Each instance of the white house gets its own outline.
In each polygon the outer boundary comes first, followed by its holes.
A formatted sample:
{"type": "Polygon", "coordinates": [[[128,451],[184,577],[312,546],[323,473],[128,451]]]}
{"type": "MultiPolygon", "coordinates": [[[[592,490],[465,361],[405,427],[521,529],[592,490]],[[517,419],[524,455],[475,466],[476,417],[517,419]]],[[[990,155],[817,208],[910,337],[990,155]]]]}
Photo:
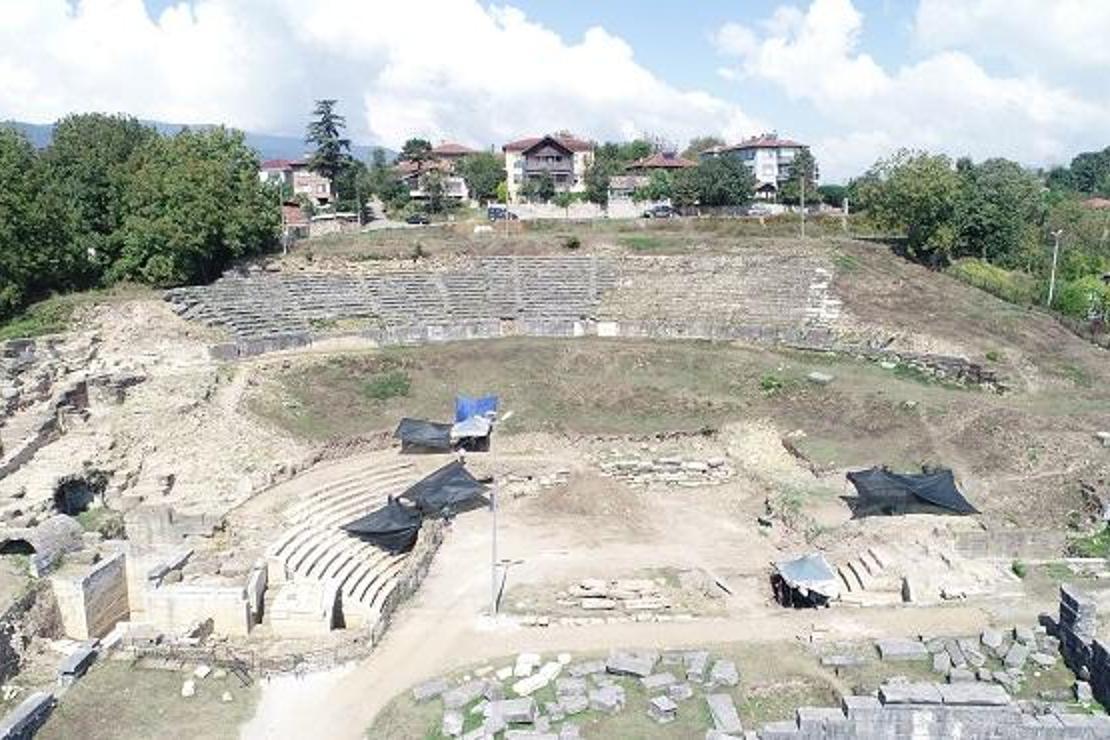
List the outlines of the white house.
{"type": "Polygon", "coordinates": [[[585,191],[585,172],[594,159],[595,144],[577,138],[567,133],[559,133],[510,142],[502,147],[505,158],[506,181],[510,202],[520,202],[522,190],[528,182],[550,175],[556,191],[581,193],[585,191]]]}
{"type": "Polygon", "coordinates": [[[702,153],[701,158],[721,156],[737,157],[752,169],[756,179],[756,197],[769,200],[776,199],[781,184],[789,178],[794,160],[801,151],[808,150],[808,146],[792,140],[779,138],[774,132],[751,138],[733,145],[712,148],[702,153]]]}

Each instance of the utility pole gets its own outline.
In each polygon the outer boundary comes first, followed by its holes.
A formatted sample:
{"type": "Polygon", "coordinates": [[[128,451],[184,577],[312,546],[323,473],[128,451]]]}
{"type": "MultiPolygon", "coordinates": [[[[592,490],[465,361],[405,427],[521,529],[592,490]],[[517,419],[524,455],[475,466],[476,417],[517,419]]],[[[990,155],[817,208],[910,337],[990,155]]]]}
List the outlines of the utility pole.
{"type": "Polygon", "coordinates": [[[1059,229],[1050,233],[1054,238],[1054,247],[1049,289],[1046,307],[1051,308],[1054,296],[1054,292],[1056,277],[1058,259],[1060,246],[1060,238],[1063,233],[1063,229],[1059,229]]]}
{"type": "Polygon", "coordinates": [[[491,620],[495,620],[497,615],[499,586],[498,571],[497,532],[497,482],[496,477],[491,487],[490,499],[491,511],[491,578],[490,611],[491,620]]]}

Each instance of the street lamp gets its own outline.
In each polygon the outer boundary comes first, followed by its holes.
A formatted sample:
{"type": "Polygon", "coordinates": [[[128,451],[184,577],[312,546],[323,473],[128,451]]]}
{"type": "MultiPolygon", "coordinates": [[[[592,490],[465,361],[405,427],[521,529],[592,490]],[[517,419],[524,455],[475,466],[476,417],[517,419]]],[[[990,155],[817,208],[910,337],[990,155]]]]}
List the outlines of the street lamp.
{"type": "Polygon", "coordinates": [[[1056,277],[1058,258],[1060,246],[1060,238],[1063,233],[1063,229],[1058,229],[1050,233],[1054,238],[1054,247],[1049,289],[1046,307],[1051,308],[1054,296],[1054,292],[1056,277]]]}

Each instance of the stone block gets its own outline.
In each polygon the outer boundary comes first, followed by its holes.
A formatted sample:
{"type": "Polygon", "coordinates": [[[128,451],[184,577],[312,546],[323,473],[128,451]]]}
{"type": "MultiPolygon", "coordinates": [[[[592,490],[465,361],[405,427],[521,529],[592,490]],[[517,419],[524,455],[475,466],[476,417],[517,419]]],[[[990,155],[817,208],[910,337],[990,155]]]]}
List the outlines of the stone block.
{"type": "Polygon", "coordinates": [[[1076,681],[1074,685],[1074,695],[1077,702],[1084,703],[1090,703],[1094,701],[1091,685],[1089,682],[1083,681],[1076,681]]]}
{"type": "Polygon", "coordinates": [[[830,384],[834,379],[833,375],[817,371],[807,374],[807,380],[815,385],[824,386],[830,384]]]}
{"type": "Polygon", "coordinates": [[[941,684],[936,687],[943,703],[947,705],[990,706],[1008,706],[1013,702],[1008,694],[1000,685],[977,682],[969,683],[956,683],[945,685],[941,684]]]}
{"type": "Polygon", "coordinates": [[[556,679],[555,684],[556,695],[560,696],[568,694],[585,694],[588,690],[586,678],[572,677],[560,677],[556,679]]]}
{"type": "Polygon", "coordinates": [[[648,715],[658,723],[663,724],[674,721],[677,717],[678,705],[667,696],[657,696],[650,700],[648,706],[648,715]]]}
{"type": "Polygon", "coordinates": [[[885,661],[901,661],[924,660],[930,656],[924,644],[917,640],[898,638],[880,639],[877,644],[881,659],[885,661]]]}
{"type": "Polygon", "coordinates": [[[731,687],[736,686],[739,682],[739,674],[736,666],[734,662],[729,660],[719,660],[714,663],[710,672],[709,683],[714,686],[727,686],[731,687]]]}
{"type": "Polygon", "coordinates": [[[743,729],[735,706],[731,696],[727,694],[711,694],[706,696],[708,707],[716,730],[726,733],[735,734],[742,733],[743,729]]]}
{"type": "Polygon", "coordinates": [[[475,701],[483,696],[486,682],[482,680],[471,680],[456,687],[448,690],[442,693],[442,698],[445,708],[450,709],[458,709],[467,705],[475,701]]]}
{"type": "Polygon", "coordinates": [[[565,715],[570,716],[586,711],[589,707],[589,701],[586,694],[567,694],[559,697],[559,704],[562,711],[565,715]]]}
{"type": "Polygon", "coordinates": [[[1015,668],[1019,669],[1023,667],[1030,654],[1030,648],[1023,644],[1015,642],[1005,654],[1003,661],[1007,668],[1015,668]]]}
{"type": "Polygon", "coordinates": [[[709,653],[706,651],[692,651],[685,653],[684,658],[687,680],[700,683],[704,681],[709,662],[709,653]]]}
{"type": "Polygon", "coordinates": [[[692,686],[687,683],[677,683],[667,686],[667,694],[673,701],[684,701],[693,697],[694,692],[692,686]]]}
{"type": "Polygon", "coordinates": [[[942,704],[942,696],[939,689],[944,684],[926,683],[911,683],[897,684],[889,683],[881,686],[879,690],[879,699],[883,705],[912,704],[942,704]]]}
{"type": "Polygon", "coordinates": [[[944,675],[948,674],[952,667],[952,663],[950,658],[946,652],[941,652],[934,655],[932,659],[932,670],[937,673],[944,675]]]}
{"type": "Polygon", "coordinates": [[[641,683],[645,690],[649,692],[656,692],[664,689],[672,684],[676,683],[676,678],[669,672],[654,674],[642,678],[641,683]]]}
{"type": "Polygon", "coordinates": [[[622,687],[614,685],[601,687],[589,693],[589,708],[593,710],[611,714],[621,711],[624,707],[626,699],[625,692],[622,687]]]}
{"type": "Polygon", "coordinates": [[[448,737],[457,737],[462,735],[464,724],[464,717],[459,711],[450,709],[443,713],[441,725],[441,733],[448,737]]]}
{"type": "Polygon", "coordinates": [[[997,651],[1003,645],[1003,633],[999,630],[991,628],[982,631],[980,640],[983,646],[993,651],[997,651]]]}
{"type": "Polygon", "coordinates": [[[954,668],[949,671],[947,678],[949,683],[958,683],[973,682],[977,681],[977,676],[973,671],[967,668],[954,668]]]}
{"type": "Polygon", "coordinates": [[[599,660],[593,660],[569,665],[567,670],[569,675],[573,677],[580,677],[606,672],[606,662],[599,660]]]}
{"type": "Polygon", "coordinates": [[[606,663],[607,672],[618,675],[630,675],[642,678],[651,674],[658,659],[658,653],[650,651],[635,652],[614,650],[610,655],[606,663]]]}
{"type": "Polygon", "coordinates": [[[0,738],[15,740],[20,740],[33,737],[48,717],[55,705],[54,694],[40,691],[31,694],[0,720],[0,738]]]}
{"type": "Polygon", "coordinates": [[[529,697],[489,702],[486,711],[486,718],[491,719],[496,718],[507,724],[533,724],[537,716],[537,706],[535,700],[529,697]]]}

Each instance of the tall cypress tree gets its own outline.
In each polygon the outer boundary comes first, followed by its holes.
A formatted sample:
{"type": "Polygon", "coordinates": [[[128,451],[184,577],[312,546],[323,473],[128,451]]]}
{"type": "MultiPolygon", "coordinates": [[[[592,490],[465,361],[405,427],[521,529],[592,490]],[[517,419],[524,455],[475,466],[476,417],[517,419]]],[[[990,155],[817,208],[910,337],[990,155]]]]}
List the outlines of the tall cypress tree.
{"type": "Polygon", "coordinates": [[[327,177],[334,182],[339,174],[348,166],[350,159],[350,140],[341,135],[346,126],[345,117],[337,113],[335,109],[338,101],[334,99],[317,100],[313,113],[314,119],[307,126],[306,143],[315,145],[316,149],[309,160],[309,168],[321,175],[327,177]]]}

